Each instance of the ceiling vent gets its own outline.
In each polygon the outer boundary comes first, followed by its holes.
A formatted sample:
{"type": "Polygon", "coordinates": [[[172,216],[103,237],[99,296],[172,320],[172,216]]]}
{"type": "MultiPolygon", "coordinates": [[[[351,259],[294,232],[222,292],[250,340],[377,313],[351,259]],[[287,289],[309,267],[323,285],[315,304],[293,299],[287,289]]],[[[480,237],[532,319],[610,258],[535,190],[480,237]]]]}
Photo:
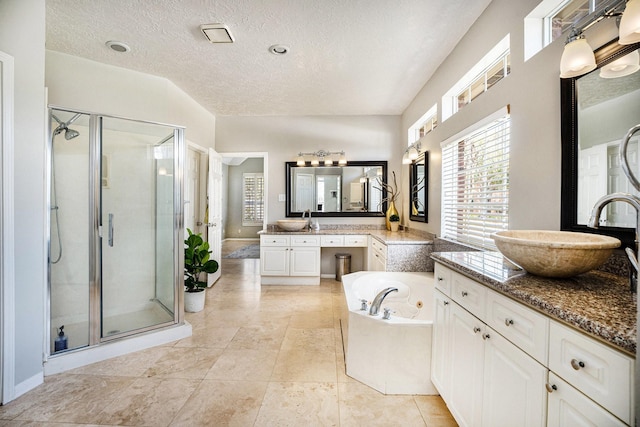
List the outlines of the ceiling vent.
{"type": "Polygon", "coordinates": [[[222,24],[205,24],[200,26],[201,30],[209,42],[214,43],[233,43],[234,41],[233,37],[230,32],[227,26],[222,24]]]}

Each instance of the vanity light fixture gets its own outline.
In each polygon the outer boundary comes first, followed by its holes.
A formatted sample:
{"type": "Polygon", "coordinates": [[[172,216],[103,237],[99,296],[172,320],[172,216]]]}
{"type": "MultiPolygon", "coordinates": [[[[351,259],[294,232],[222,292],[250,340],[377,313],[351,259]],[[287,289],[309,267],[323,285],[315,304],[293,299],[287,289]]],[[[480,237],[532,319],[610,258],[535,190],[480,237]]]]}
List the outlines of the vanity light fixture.
{"type": "Polygon", "coordinates": [[[410,145],[405,151],[402,159],[402,163],[405,164],[410,164],[419,157],[420,152],[421,148],[421,144],[419,141],[410,145]]]}
{"type": "MultiPolygon", "coordinates": [[[[560,66],[560,78],[567,78],[576,77],[588,73],[596,68],[595,56],[583,33],[593,25],[605,18],[621,16],[618,43],[623,44],[632,44],[640,41],[640,0],[612,0],[603,3],[602,7],[581,19],[571,28],[562,56],[560,66]],[[624,12],[619,11],[624,7],[624,12]]],[[[627,68],[628,74],[620,74],[625,75],[633,73],[627,68]]],[[[608,78],[617,77],[611,74],[608,78]]],[[[615,66],[622,67],[622,63],[615,66]]]]}
{"type": "Polygon", "coordinates": [[[310,162],[311,166],[319,166],[321,161],[326,166],[332,166],[334,161],[331,155],[339,155],[338,162],[338,166],[345,166],[347,162],[344,151],[340,151],[332,152],[325,150],[319,150],[316,152],[312,152],[304,153],[302,152],[298,153],[297,161],[296,162],[297,166],[305,166],[306,164],[305,156],[313,156],[310,162]]]}
{"type": "Polygon", "coordinates": [[[602,67],[599,74],[601,78],[616,78],[626,76],[634,73],[640,70],[640,53],[636,50],[602,67]]]}

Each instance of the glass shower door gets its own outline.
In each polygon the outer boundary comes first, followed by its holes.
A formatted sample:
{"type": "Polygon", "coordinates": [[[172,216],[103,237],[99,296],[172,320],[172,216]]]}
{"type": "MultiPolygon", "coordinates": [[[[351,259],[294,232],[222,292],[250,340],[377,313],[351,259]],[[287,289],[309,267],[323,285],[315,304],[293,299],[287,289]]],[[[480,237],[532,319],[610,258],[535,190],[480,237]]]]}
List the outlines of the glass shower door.
{"type": "Polygon", "coordinates": [[[174,128],[163,125],[137,122],[115,118],[103,117],[99,126],[101,144],[99,152],[100,172],[100,234],[102,318],[101,337],[105,339],[118,337],[132,332],[174,322],[175,293],[174,273],[174,128]]]}

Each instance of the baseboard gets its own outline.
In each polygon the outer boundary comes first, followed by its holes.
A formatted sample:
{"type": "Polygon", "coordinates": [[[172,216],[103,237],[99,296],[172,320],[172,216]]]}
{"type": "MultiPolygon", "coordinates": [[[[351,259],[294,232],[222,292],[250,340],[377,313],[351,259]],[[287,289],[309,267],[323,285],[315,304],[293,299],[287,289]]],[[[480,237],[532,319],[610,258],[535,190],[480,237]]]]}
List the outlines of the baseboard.
{"type": "Polygon", "coordinates": [[[14,389],[14,396],[11,398],[15,399],[33,389],[40,385],[44,382],[44,374],[45,373],[41,372],[16,385],[14,389]]]}
{"type": "Polygon", "coordinates": [[[223,239],[223,242],[228,241],[253,241],[258,242],[261,240],[258,238],[227,238],[223,239]]]}

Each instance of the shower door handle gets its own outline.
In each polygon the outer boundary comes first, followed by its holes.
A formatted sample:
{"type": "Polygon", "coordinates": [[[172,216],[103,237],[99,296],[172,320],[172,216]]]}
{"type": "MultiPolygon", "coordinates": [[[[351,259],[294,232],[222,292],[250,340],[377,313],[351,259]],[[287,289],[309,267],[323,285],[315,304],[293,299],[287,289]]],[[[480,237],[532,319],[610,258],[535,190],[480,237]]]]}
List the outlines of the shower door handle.
{"type": "Polygon", "coordinates": [[[109,220],[108,233],[108,246],[113,247],[114,236],[113,219],[114,216],[111,212],[108,216],[109,220]]]}

